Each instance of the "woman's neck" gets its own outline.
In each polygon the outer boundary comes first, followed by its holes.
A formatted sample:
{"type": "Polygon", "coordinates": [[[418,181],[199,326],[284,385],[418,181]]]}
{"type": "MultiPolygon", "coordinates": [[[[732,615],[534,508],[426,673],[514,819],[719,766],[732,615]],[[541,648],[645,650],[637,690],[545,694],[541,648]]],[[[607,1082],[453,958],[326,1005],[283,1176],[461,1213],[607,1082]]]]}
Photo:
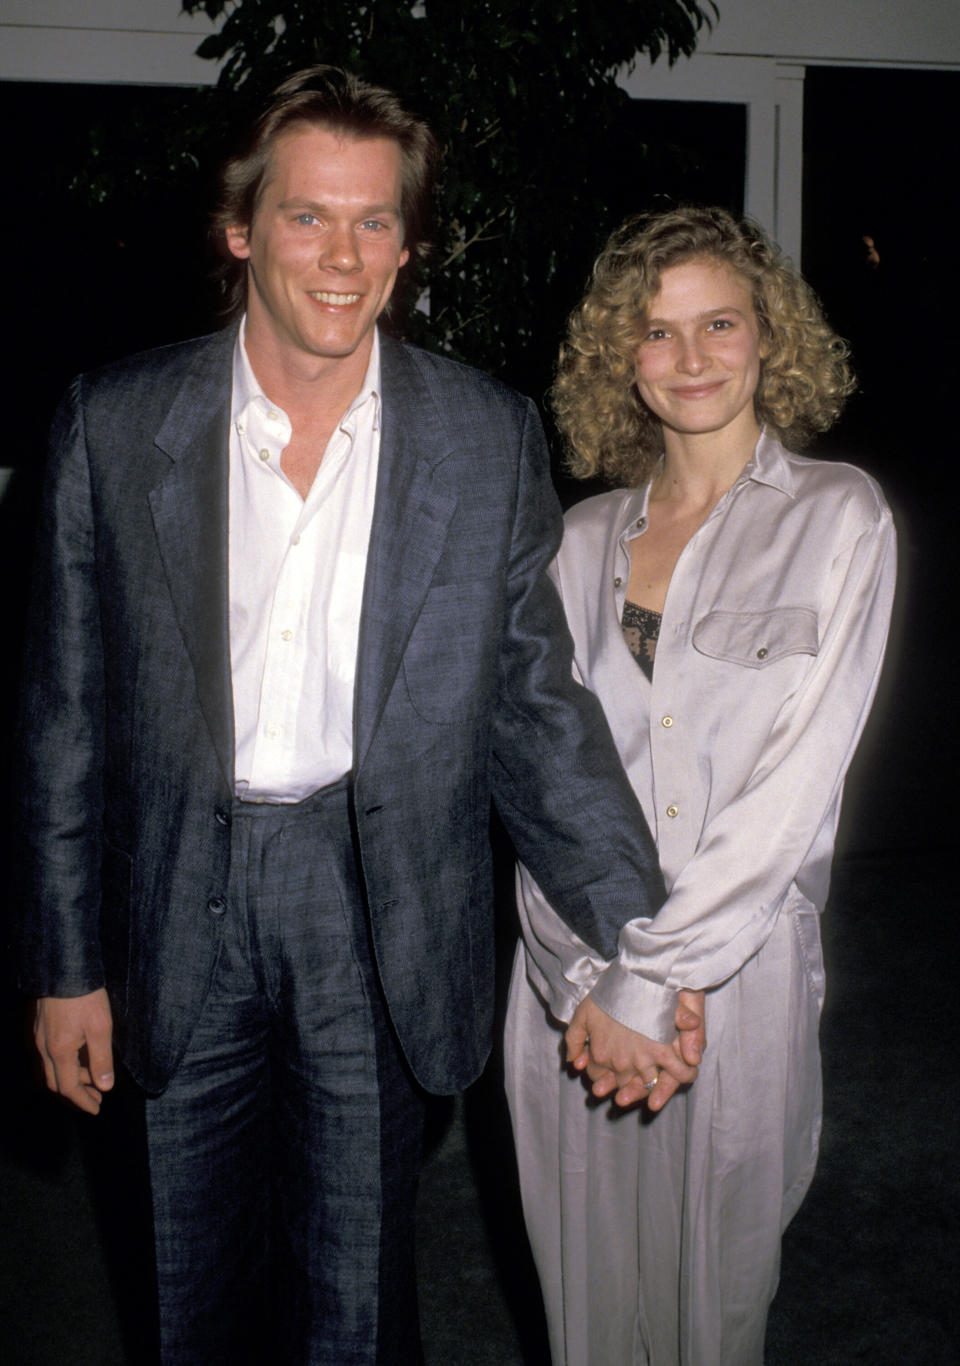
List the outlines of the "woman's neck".
{"type": "Polygon", "coordinates": [[[682,433],[669,429],[664,429],[665,451],[663,463],[652,484],[651,497],[652,501],[669,502],[686,507],[712,507],[734,483],[753,455],[762,428],[755,421],[733,425],[718,432],[698,433],[682,433]]]}

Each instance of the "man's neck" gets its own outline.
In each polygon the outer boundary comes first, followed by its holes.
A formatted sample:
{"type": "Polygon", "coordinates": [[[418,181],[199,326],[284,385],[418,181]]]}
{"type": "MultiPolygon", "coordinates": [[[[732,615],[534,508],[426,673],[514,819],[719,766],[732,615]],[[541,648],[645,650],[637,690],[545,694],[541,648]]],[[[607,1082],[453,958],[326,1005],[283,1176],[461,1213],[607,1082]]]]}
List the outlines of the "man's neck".
{"type": "Polygon", "coordinates": [[[310,356],[300,351],[260,345],[255,332],[248,325],[245,336],[246,354],[258,383],[271,402],[282,408],[289,418],[296,436],[299,428],[329,425],[331,429],[347,410],[362,389],[370,358],[373,340],[372,333],[350,354],[336,357],[310,356]]]}

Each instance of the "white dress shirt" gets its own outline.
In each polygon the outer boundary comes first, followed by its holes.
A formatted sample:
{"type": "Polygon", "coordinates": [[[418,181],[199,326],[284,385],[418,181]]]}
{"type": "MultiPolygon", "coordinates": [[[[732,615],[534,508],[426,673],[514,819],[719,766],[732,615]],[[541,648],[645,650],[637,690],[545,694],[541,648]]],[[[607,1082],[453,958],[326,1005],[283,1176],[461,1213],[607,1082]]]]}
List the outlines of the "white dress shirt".
{"type": "Polygon", "coordinates": [[[247,358],[241,326],[234,354],[229,461],[229,629],[236,744],[235,791],[244,800],[296,802],[343,776],[352,766],[353,697],[361,606],[379,460],[380,412],[380,357],[376,334],[363,386],[330,439],[307,499],[303,499],[281,469],[280,458],[293,433],[290,420],[262,391],[247,358]]]}
{"type": "Polygon", "coordinates": [[[519,872],[519,896],[530,979],[559,1019],[568,1019],[586,992],[610,1015],[653,1038],[672,1039],[676,989],[715,987],[737,972],[764,943],[781,911],[803,906],[823,910],[843,783],[875,691],[888,629],[895,577],[895,538],[889,509],[873,479],[848,465],[796,457],[764,433],[749,464],[682,551],[668,588],[651,684],[638,666],[623,638],[621,620],[629,572],[629,542],[646,530],[649,489],[620,490],[589,499],[568,512],[563,546],[553,567],[575,644],[575,666],[583,682],[600,697],[623,761],[657,843],[669,896],[654,918],[637,917],[621,931],[618,957],[608,966],[558,920],[525,870],[519,872]]]}

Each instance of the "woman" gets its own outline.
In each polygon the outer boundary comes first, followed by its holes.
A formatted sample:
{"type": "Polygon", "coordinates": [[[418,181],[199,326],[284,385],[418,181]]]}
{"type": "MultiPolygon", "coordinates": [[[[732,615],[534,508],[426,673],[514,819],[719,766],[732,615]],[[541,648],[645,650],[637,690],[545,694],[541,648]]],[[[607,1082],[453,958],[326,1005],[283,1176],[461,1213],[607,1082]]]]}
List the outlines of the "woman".
{"type": "MultiPolygon", "coordinates": [[[[528,1227],[546,1302],[554,1366],[749,1366],[762,1361],[766,1314],[777,1285],[780,1236],[807,1191],[816,1159],[822,1105],[817,1030],[824,988],[817,917],[825,902],[843,780],[867,715],[880,669],[893,594],[895,546],[889,509],[874,481],[849,465],[805,459],[791,452],[835,420],[852,385],[844,345],[829,329],[809,288],[756,227],[716,209],[683,209],[624,225],[603,250],[562,352],[552,401],[578,476],[602,476],[619,487],[573,508],[554,570],[575,643],[576,669],[601,701],[659,849],[669,899],[653,919],[637,918],[622,930],[618,958],[607,965],[563,926],[523,869],[519,881],[524,938],[511,990],[507,1038],[508,1085],[528,1227]],[[674,1014],[682,991],[704,991],[708,1042],[693,1086],[639,1111],[601,1105],[562,1069],[564,1023],[576,1017],[566,1047],[579,1068],[588,1060],[584,1004],[651,1040],[676,1042],[674,1014]]],[[[607,1095],[624,1081],[593,1061],[596,1094],[607,1095]]],[[[656,1068],[638,1084],[657,1097],[656,1068]]]]}

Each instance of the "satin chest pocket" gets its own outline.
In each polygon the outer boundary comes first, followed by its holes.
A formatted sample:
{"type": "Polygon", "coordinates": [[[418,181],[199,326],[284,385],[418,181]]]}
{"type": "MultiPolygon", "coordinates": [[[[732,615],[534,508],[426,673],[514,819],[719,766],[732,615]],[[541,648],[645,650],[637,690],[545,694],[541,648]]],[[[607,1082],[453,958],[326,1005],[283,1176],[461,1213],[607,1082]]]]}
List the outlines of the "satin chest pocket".
{"type": "Polygon", "coordinates": [[[740,612],[714,611],[702,618],[695,626],[692,639],[695,650],[707,656],[760,670],[787,656],[802,654],[815,656],[820,648],[817,615],[807,607],[781,607],[762,612],[740,612]]]}

